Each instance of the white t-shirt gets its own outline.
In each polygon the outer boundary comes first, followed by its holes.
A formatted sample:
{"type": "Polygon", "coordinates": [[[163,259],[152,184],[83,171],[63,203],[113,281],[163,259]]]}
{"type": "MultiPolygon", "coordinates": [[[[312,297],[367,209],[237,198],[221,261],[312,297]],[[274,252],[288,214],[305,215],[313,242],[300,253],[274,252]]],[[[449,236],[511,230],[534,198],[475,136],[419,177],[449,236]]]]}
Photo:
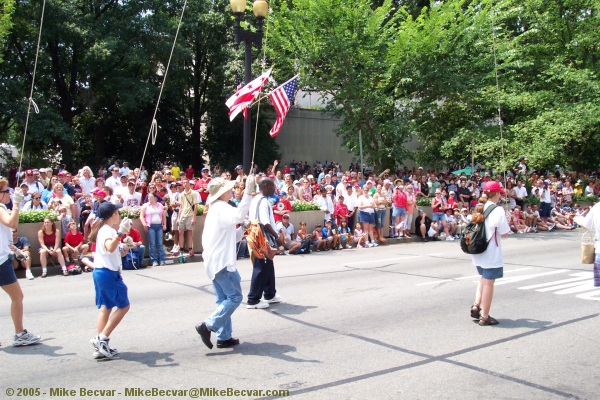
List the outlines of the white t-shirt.
{"type": "Polygon", "coordinates": [[[280,229],[284,229],[286,234],[286,241],[287,241],[291,240],[291,236],[294,232],[294,228],[293,224],[290,223],[289,222],[287,227],[284,226],[282,222],[278,222],[277,224],[276,231],[278,233],[282,230],[280,229]]]}
{"type": "MultiPolygon", "coordinates": [[[[504,209],[500,206],[497,206],[488,216],[485,220],[486,236],[489,243],[486,251],[480,254],[475,254],[471,255],[473,264],[482,268],[487,269],[498,268],[503,267],[503,260],[501,244],[501,235],[507,234],[510,230],[504,209]]],[[[484,211],[494,203],[489,201],[484,204],[484,211]]]]}
{"type": "Polygon", "coordinates": [[[112,252],[108,252],[105,244],[106,240],[117,238],[117,233],[113,228],[108,225],[103,225],[98,232],[96,243],[96,251],[94,259],[94,264],[96,268],[104,268],[118,272],[122,270],[122,263],[120,254],[118,248],[112,252]]]}
{"type": "Polygon", "coordinates": [[[90,194],[93,189],[94,191],[95,185],[95,178],[91,177],[88,179],[84,177],[80,177],[80,185],[84,194],[90,194]]]}
{"type": "Polygon", "coordinates": [[[141,206],[141,195],[139,192],[135,192],[131,195],[128,190],[127,193],[122,196],[123,202],[123,206],[126,207],[137,207],[141,206]]]}

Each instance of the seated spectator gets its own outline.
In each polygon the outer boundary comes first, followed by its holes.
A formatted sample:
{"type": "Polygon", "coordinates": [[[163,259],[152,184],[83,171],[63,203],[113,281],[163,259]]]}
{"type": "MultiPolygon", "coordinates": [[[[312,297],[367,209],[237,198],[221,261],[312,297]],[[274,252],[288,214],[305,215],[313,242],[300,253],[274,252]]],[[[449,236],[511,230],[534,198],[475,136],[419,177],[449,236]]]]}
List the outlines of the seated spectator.
{"type": "Polygon", "coordinates": [[[522,220],[522,215],[520,206],[517,205],[512,211],[510,215],[509,225],[514,232],[522,234],[526,231],[527,225],[525,225],[523,218],[522,220]]]}
{"type": "Polygon", "coordinates": [[[143,267],[143,262],[145,255],[145,249],[140,232],[135,228],[131,227],[129,233],[125,234],[121,239],[122,243],[127,245],[127,250],[132,252],[135,256],[135,261],[137,261],[136,267],[139,268],[143,267]]]}
{"type": "Polygon", "coordinates": [[[300,243],[300,247],[298,251],[299,254],[306,254],[310,253],[311,240],[309,235],[306,229],[306,222],[300,222],[300,228],[297,233],[296,238],[296,242],[300,243]]]}
{"type": "Polygon", "coordinates": [[[363,231],[362,226],[360,222],[357,222],[355,225],[354,235],[353,236],[353,240],[357,247],[358,248],[368,247],[368,235],[367,233],[363,231]]]}
{"type": "Polygon", "coordinates": [[[89,250],[89,245],[84,242],[83,234],[77,230],[77,223],[74,221],[70,221],[68,225],[69,230],[65,237],[64,242],[64,246],[62,250],[63,255],[67,264],[71,262],[81,261],[81,260],[89,250]]]}
{"type": "Polygon", "coordinates": [[[454,237],[454,239],[458,239],[458,235],[456,234],[458,227],[458,223],[454,216],[454,210],[450,209],[446,209],[446,222],[448,226],[449,235],[446,239],[447,241],[449,237],[454,237]]]}
{"type": "Polygon", "coordinates": [[[348,222],[346,218],[342,218],[339,225],[338,226],[339,231],[338,234],[340,238],[342,248],[344,248],[349,249],[353,247],[350,244],[353,234],[352,236],[352,231],[350,227],[348,226],[347,222],[348,222]]]}
{"type": "Polygon", "coordinates": [[[429,237],[435,240],[440,240],[438,236],[439,232],[439,228],[425,213],[423,209],[418,209],[419,214],[415,221],[415,234],[423,239],[421,241],[427,242],[429,237]]]}
{"type": "Polygon", "coordinates": [[[323,238],[327,243],[326,248],[327,251],[331,250],[338,249],[339,243],[339,239],[332,228],[331,220],[325,221],[325,226],[322,228],[323,238]]]}
{"type": "MultiPolygon", "coordinates": [[[[79,229],[83,234],[85,231],[85,223],[93,209],[93,202],[91,194],[85,194],[79,201],[80,212],[79,219],[79,229]]],[[[86,237],[85,233],[83,237],[86,237]]]]}
{"type": "Polygon", "coordinates": [[[290,222],[289,215],[283,215],[281,221],[276,224],[276,230],[279,235],[279,242],[283,244],[284,249],[290,254],[296,254],[302,244],[295,240],[295,236],[294,227],[290,222]]]}
{"type": "Polygon", "coordinates": [[[319,252],[322,250],[326,250],[327,248],[327,241],[323,239],[322,225],[321,223],[317,223],[315,229],[312,234],[312,238],[313,244],[316,248],[316,251],[319,252]]]}
{"type": "Polygon", "coordinates": [[[38,239],[40,247],[39,251],[40,255],[40,261],[42,268],[42,278],[47,278],[47,263],[49,257],[56,257],[62,269],[63,276],[68,276],[65,262],[60,245],[60,231],[56,227],[56,223],[49,218],[45,218],[44,220],[42,229],[38,231],[38,239]]]}
{"type": "Polygon", "coordinates": [[[31,201],[32,197],[32,196],[29,192],[28,194],[29,188],[29,187],[26,182],[22,182],[20,186],[24,196],[22,201],[20,202],[19,207],[20,209],[24,209],[25,204],[31,201]]]}
{"type": "Polygon", "coordinates": [[[18,237],[17,233],[17,229],[12,229],[12,245],[9,245],[9,248],[14,252],[15,256],[13,260],[13,267],[15,270],[21,267],[25,269],[26,278],[33,281],[34,277],[31,270],[30,243],[26,237],[18,237]]]}
{"type": "Polygon", "coordinates": [[[44,202],[41,199],[41,193],[35,193],[31,196],[31,200],[25,203],[26,204],[22,207],[22,211],[37,210],[48,210],[48,205],[44,202]]]}

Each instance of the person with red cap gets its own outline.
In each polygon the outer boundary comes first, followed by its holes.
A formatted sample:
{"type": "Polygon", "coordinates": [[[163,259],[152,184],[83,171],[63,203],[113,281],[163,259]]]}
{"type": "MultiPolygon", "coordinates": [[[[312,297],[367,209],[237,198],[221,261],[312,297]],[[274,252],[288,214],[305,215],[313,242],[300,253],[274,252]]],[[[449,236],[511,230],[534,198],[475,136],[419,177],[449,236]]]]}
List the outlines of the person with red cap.
{"type": "Polygon", "coordinates": [[[500,237],[507,237],[510,230],[504,209],[496,205],[505,193],[498,181],[486,181],[482,192],[488,197],[483,196],[479,199],[479,203],[473,216],[473,223],[484,221],[488,243],[487,249],[482,254],[471,254],[472,261],[481,276],[476,292],[475,301],[470,310],[471,317],[479,320],[479,326],[496,325],[500,323],[489,314],[492,302],[495,279],[503,277],[503,260],[500,237]],[[484,212],[490,207],[495,207],[486,218],[484,212]]]}

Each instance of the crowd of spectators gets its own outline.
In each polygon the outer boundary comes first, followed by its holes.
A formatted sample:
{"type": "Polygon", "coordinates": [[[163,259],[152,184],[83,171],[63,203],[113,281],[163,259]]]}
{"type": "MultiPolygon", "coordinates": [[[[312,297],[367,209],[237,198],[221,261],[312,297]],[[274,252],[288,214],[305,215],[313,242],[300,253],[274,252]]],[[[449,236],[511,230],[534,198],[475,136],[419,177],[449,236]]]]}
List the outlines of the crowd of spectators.
{"type": "MultiPolygon", "coordinates": [[[[470,219],[470,212],[480,199],[482,186],[489,180],[498,180],[505,189],[503,199],[512,232],[523,233],[575,228],[573,218],[586,212],[576,200],[586,195],[598,196],[600,188],[593,173],[580,176],[559,170],[544,173],[528,168],[526,158],[522,157],[513,169],[505,174],[493,174],[482,168],[470,174],[402,167],[393,172],[388,169],[381,172],[361,171],[358,165],[352,164],[346,169],[334,162],[292,162],[281,167],[277,161],[261,170],[255,164],[253,171],[257,176],[257,183],[264,178],[273,179],[276,190],[271,200],[279,254],[305,254],[311,251],[323,251],[375,247],[391,238],[418,236],[423,240],[453,240],[459,237],[470,219]],[[293,202],[312,202],[323,212],[323,221],[310,228],[302,221],[297,229],[289,222],[293,202]],[[424,205],[431,205],[431,217],[422,209],[424,205]]],[[[94,248],[88,245],[88,235],[98,207],[102,202],[122,203],[125,214],[140,217],[149,242],[144,244],[138,232],[133,232],[125,241],[134,254],[133,264],[141,267],[145,247],[149,246],[150,262],[154,266],[164,264],[167,254],[194,256],[193,233],[199,206],[204,204],[208,196],[208,184],[214,175],[236,181],[231,205],[237,206],[245,189],[245,176],[241,164],[235,168],[233,173],[218,166],[201,169],[198,177],[191,165],[185,169],[177,163],[165,165],[150,175],[143,167],[131,169],[126,161],[119,165],[115,162],[107,168],[99,167],[95,175],[88,165],[73,173],[61,168],[55,174],[52,168],[27,169],[19,175],[14,167],[9,170],[8,179],[12,191],[18,184],[25,196],[20,205],[22,210],[53,210],[57,216],[57,222],[47,219],[34,246],[39,249],[43,269],[42,277],[47,276],[47,263],[49,258],[56,258],[66,276],[69,263],[80,262],[85,270],[91,270],[94,264],[84,256],[94,248]],[[174,243],[170,249],[165,247],[165,241],[174,243]]],[[[27,279],[34,279],[27,257],[20,257],[14,264],[25,268],[27,279]]],[[[16,237],[15,242],[26,254],[31,246],[26,239],[16,237]]],[[[243,244],[239,246],[238,257],[248,257],[247,249],[243,244]]]]}

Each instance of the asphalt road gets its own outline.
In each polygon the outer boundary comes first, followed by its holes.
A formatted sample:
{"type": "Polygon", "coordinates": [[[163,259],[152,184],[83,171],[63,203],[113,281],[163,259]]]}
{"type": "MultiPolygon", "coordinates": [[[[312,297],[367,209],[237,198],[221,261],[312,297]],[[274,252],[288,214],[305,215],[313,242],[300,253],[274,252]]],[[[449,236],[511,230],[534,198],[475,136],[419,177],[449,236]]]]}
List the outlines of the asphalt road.
{"type": "MultiPolygon", "coordinates": [[[[239,393],[216,398],[267,398],[266,390],[288,390],[291,397],[302,399],[473,399],[486,398],[513,399],[598,398],[600,346],[599,288],[593,288],[591,266],[579,264],[579,231],[518,235],[504,240],[505,277],[497,282],[491,313],[501,324],[494,327],[480,327],[468,316],[477,281],[476,270],[456,242],[409,243],[366,249],[316,253],[304,256],[279,256],[275,259],[278,292],[285,301],[267,310],[247,310],[243,304],[233,316],[234,334],[242,343],[234,349],[206,349],[193,328],[214,310],[214,294],[200,262],[124,272],[133,308],[111,337],[111,346],[118,348],[121,356],[113,360],[94,361],[89,340],[95,333],[94,289],[90,273],[73,277],[52,276],[46,279],[20,280],[26,296],[26,327],[43,337],[42,345],[19,348],[10,347],[12,330],[7,295],[0,296],[0,377],[0,398],[108,398],[169,398],[167,392],[147,395],[132,389],[189,390],[179,398],[211,398],[208,391],[198,393],[194,388],[256,390],[246,397],[239,393]],[[81,388],[98,392],[80,392],[81,388]]],[[[251,266],[247,259],[238,263],[244,293],[248,292],[251,266]]]]}

